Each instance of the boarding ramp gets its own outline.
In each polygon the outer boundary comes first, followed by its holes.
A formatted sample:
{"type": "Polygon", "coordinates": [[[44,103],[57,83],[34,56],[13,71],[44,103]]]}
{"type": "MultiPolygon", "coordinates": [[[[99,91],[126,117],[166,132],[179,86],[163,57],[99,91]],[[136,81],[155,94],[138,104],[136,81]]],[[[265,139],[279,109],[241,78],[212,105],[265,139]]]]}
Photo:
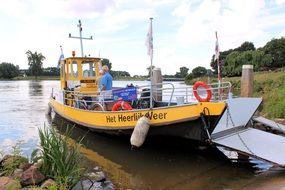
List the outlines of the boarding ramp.
{"type": "Polygon", "coordinates": [[[249,123],[253,115],[260,104],[262,100],[261,98],[235,98],[227,100],[227,108],[216,126],[216,127],[211,136],[213,143],[217,145],[225,147],[246,155],[283,167],[285,167],[285,151],[280,151],[285,149],[285,137],[277,135],[249,127],[249,123]]]}
{"type": "Polygon", "coordinates": [[[256,122],[260,123],[271,129],[278,131],[285,134],[285,125],[281,124],[276,122],[263,117],[261,116],[257,116],[259,117],[253,117],[252,120],[256,122]]]}

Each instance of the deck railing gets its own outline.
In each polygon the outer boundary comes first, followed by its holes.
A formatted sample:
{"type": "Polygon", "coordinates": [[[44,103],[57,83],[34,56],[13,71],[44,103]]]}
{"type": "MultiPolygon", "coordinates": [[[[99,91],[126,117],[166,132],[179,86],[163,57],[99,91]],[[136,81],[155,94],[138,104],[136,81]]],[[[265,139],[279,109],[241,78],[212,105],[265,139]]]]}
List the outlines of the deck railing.
{"type": "MultiPolygon", "coordinates": [[[[136,86],[132,87],[136,89],[136,100],[132,100],[132,104],[138,105],[139,101],[150,101],[151,98],[155,102],[154,106],[167,106],[189,104],[197,103],[198,101],[194,95],[194,91],[192,86],[175,87],[172,83],[160,83],[150,86],[151,85],[136,86]],[[152,89],[152,93],[153,97],[150,97],[150,89],[152,89]]],[[[100,108],[101,110],[105,110],[105,104],[115,102],[114,97],[112,91],[96,92],[92,92],[84,93],[74,90],[65,90],[61,92],[62,102],[67,105],[79,108],[85,109],[89,109],[96,106],[100,108]]],[[[231,94],[231,82],[222,82],[221,84],[215,83],[209,84],[210,89],[212,93],[211,102],[222,101],[229,98],[231,94]]],[[[199,88],[196,90],[200,97],[204,97],[207,96],[207,91],[203,88],[199,88]]],[[[146,107],[138,106],[137,109],[142,108],[148,108],[146,107]]],[[[56,95],[51,95],[54,97],[56,95]]]]}

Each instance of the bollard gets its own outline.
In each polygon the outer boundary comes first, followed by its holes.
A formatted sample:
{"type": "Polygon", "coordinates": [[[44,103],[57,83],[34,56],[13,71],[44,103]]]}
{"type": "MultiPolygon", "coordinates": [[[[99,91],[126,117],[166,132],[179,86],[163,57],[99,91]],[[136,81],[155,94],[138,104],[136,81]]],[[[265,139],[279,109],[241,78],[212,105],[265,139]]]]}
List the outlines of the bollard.
{"type": "Polygon", "coordinates": [[[156,102],[157,101],[162,101],[162,89],[161,91],[162,85],[162,80],[163,82],[162,76],[161,69],[157,67],[153,69],[153,75],[151,81],[152,79],[153,89],[153,96],[156,102]]]}
{"type": "Polygon", "coordinates": [[[253,93],[253,65],[243,65],[242,68],[241,86],[241,91],[240,96],[243,97],[252,97],[253,93]]]}

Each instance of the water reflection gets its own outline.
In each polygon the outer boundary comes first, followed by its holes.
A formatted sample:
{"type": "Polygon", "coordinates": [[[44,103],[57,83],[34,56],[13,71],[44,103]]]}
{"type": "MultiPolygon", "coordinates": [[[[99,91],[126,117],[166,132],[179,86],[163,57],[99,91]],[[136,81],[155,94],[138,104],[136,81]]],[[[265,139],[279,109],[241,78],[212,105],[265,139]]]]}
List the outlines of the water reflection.
{"type": "Polygon", "coordinates": [[[43,94],[43,87],[42,85],[43,81],[35,81],[31,80],[30,82],[29,80],[29,95],[32,97],[36,96],[37,97],[42,96],[43,94]]]}
{"type": "MultiPolygon", "coordinates": [[[[88,159],[100,165],[108,174],[111,179],[121,188],[146,189],[216,189],[231,188],[235,186],[240,187],[239,184],[244,183],[254,177],[255,171],[250,163],[244,164],[231,163],[222,153],[215,148],[210,148],[203,150],[197,148],[199,144],[195,142],[191,141],[172,138],[148,138],[143,147],[136,151],[132,151],[129,142],[128,138],[106,135],[89,132],[85,129],[76,127],[74,129],[73,138],[77,139],[85,135],[83,143],[85,147],[82,151],[88,159]]],[[[71,124],[56,115],[54,119],[55,125],[61,129],[71,124]]]]}

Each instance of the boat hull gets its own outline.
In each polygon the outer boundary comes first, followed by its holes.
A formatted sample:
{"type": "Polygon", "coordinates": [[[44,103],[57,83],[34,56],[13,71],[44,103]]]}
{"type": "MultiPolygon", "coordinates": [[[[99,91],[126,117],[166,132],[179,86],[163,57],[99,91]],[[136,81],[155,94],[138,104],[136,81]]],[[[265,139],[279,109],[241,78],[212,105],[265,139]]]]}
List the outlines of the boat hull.
{"type": "Polygon", "coordinates": [[[150,109],[135,110],[119,111],[115,112],[107,111],[96,111],[84,110],[64,105],[52,98],[49,104],[56,113],[67,120],[85,127],[87,127],[94,131],[112,134],[123,134],[130,135],[132,132],[136,124],[138,119],[147,113],[150,115],[150,129],[148,135],[158,135],[177,136],[179,137],[197,140],[203,140],[207,138],[201,118],[201,114],[206,109],[210,111],[206,115],[206,119],[212,127],[216,123],[219,117],[224,111],[226,104],[222,102],[215,103],[207,102],[181,105],[177,106],[161,107],[150,109]]]}

